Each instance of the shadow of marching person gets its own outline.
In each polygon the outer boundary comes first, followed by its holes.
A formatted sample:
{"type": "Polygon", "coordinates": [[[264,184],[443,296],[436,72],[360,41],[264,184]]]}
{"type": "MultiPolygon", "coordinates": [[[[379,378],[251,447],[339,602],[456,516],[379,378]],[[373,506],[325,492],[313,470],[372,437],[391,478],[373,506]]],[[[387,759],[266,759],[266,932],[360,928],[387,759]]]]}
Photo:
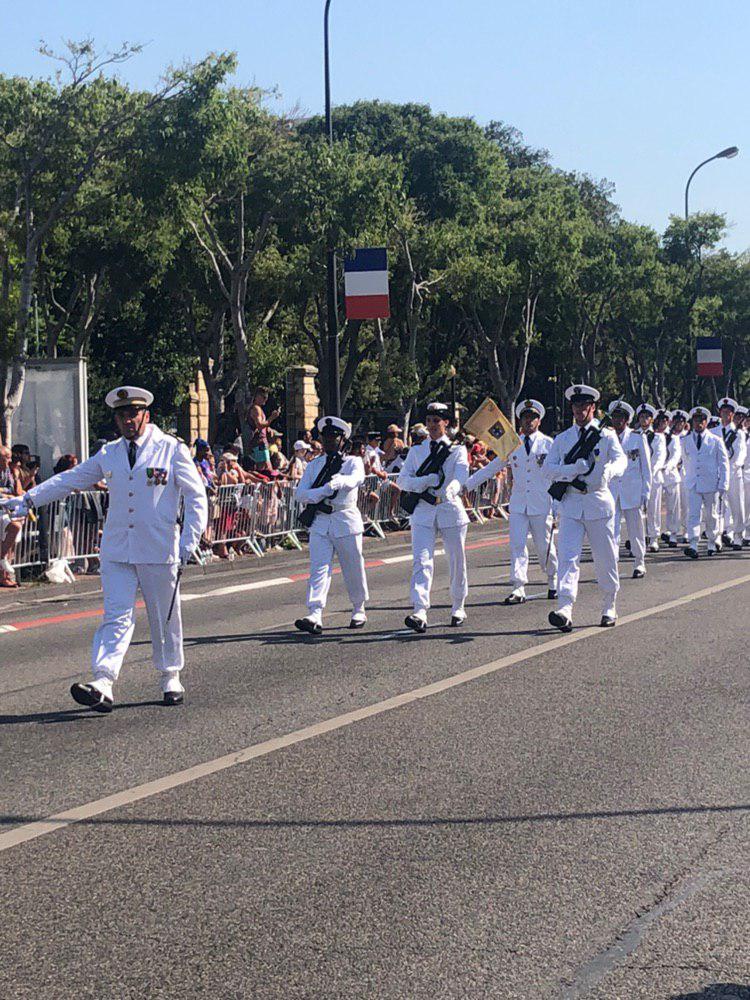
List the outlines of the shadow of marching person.
{"type": "Polygon", "coordinates": [[[750,985],[743,985],[735,983],[716,983],[711,984],[696,992],[684,993],[672,996],[668,1000],[750,1000],[750,985]]]}

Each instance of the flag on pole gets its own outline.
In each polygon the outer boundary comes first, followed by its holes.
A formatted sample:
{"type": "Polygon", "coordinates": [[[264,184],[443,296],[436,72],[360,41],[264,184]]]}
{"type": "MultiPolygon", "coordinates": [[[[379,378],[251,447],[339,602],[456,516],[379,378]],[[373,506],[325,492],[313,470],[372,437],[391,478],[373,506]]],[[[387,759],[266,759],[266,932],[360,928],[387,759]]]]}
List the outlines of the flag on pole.
{"type": "Polygon", "coordinates": [[[345,302],[347,319],[358,320],[390,318],[389,286],[386,248],[362,248],[356,250],[353,258],[346,258],[344,262],[345,302]]]}
{"type": "Polygon", "coordinates": [[[712,377],[723,375],[722,343],[720,338],[704,337],[697,337],[697,375],[712,377]]]}
{"type": "Polygon", "coordinates": [[[463,426],[464,431],[477,437],[504,462],[520,445],[520,439],[511,424],[494,401],[487,398],[463,426]]]}

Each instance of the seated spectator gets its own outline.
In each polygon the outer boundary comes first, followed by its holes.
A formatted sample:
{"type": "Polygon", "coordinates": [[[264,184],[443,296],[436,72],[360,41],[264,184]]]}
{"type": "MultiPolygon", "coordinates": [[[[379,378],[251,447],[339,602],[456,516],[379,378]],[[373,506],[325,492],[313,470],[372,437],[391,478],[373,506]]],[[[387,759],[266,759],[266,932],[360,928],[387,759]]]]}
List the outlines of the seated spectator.
{"type": "Polygon", "coordinates": [[[21,483],[23,494],[37,484],[40,465],[40,461],[38,456],[32,456],[28,446],[23,444],[17,444],[12,446],[12,455],[11,460],[12,466],[16,469],[21,483]]]}
{"type": "Polygon", "coordinates": [[[383,445],[383,456],[382,461],[385,471],[389,473],[393,471],[392,467],[398,456],[405,446],[405,442],[401,438],[402,429],[395,424],[392,424],[387,427],[385,439],[383,445]]]}
{"type": "Polygon", "coordinates": [[[375,475],[379,478],[385,478],[387,475],[383,466],[383,452],[380,447],[381,437],[380,432],[372,431],[367,434],[368,443],[365,449],[364,457],[365,471],[367,475],[375,475]]]}
{"type": "Polygon", "coordinates": [[[296,483],[300,480],[308,462],[312,455],[312,449],[309,443],[301,438],[294,443],[294,455],[288,471],[288,475],[291,480],[296,483]]]}
{"type": "MultiPolygon", "coordinates": [[[[0,514],[0,588],[16,588],[17,584],[12,564],[17,538],[23,526],[24,518],[17,518],[12,520],[4,514],[0,514]]],[[[20,496],[24,493],[19,479],[13,468],[11,450],[4,445],[0,445],[0,497],[4,498],[20,496]]]]}

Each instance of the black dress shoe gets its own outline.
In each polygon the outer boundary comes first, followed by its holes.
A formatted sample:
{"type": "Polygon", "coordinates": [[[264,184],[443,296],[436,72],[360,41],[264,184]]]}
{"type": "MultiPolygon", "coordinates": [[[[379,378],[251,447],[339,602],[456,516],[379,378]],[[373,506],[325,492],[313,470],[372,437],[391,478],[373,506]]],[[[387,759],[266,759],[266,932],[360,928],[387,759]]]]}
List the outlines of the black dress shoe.
{"type": "Polygon", "coordinates": [[[608,615],[603,615],[600,621],[600,627],[605,628],[610,628],[615,627],[616,622],[616,618],[608,615]]]}
{"type": "Polygon", "coordinates": [[[521,595],[512,594],[506,597],[502,603],[506,606],[517,605],[525,603],[527,599],[526,597],[521,595]]]}
{"type": "Polygon", "coordinates": [[[562,614],[556,611],[552,611],[548,616],[549,623],[563,632],[567,633],[572,632],[572,621],[562,614]]]}
{"type": "Polygon", "coordinates": [[[322,625],[307,618],[302,618],[295,621],[295,627],[299,630],[315,636],[321,635],[323,631],[322,625]]]}
{"type": "Polygon", "coordinates": [[[745,547],[750,547],[750,539],[743,539],[742,546],[745,547]]]}
{"type": "Polygon", "coordinates": [[[549,588],[547,594],[547,600],[556,600],[558,596],[558,593],[556,589],[549,588]]]}
{"type": "Polygon", "coordinates": [[[90,684],[75,683],[70,687],[70,692],[74,700],[78,703],[101,713],[110,713],[113,709],[113,699],[105,695],[90,684]]]}
{"type": "Polygon", "coordinates": [[[661,533],[660,536],[660,540],[665,543],[669,543],[669,537],[668,533],[661,533]]]}
{"type": "Polygon", "coordinates": [[[717,549],[708,549],[706,553],[708,557],[712,557],[717,554],[721,551],[721,549],[717,547],[717,549]]]}
{"type": "Polygon", "coordinates": [[[668,543],[668,547],[671,549],[675,549],[678,547],[678,543],[675,541],[670,540],[668,543]]]}
{"type": "Polygon", "coordinates": [[[454,615],[451,617],[450,626],[453,627],[458,627],[462,626],[465,622],[467,618],[454,615]]]}
{"type": "Polygon", "coordinates": [[[625,547],[628,552],[631,550],[631,542],[627,539],[624,544],[625,547]]]}
{"type": "Polygon", "coordinates": [[[177,706],[183,704],[184,700],[184,692],[163,692],[163,704],[166,706],[177,706]]]}
{"type": "Polygon", "coordinates": [[[405,618],[405,626],[421,635],[427,631],[427,623],[422,618],[415,615],[410,615],[405,618]]]}
{"type": "Polygon", "coordinates": [[[742,549],[742,544],[740,543],[733,543],[732,546],[732,550],[735,551],[741,551],[742,549]]]}
{"type": "Polygon", "coordinates": [[[732,545],[732,538],[725,531],[721,536],[721,541],[723,546],[728,547],[732,545]]]}
{"type": "Polygon", "coordinates": [[[364,628],[366,624],[366,620],[359,620],[351,619],[349,626],[350,629],[355,630],[364,628]]]}
{"type": "Polygon", "coordinates": [[[633,579],[640,579],[644,578],[646,574],[645,570],[639,569],[634,569],[632,576],[633,579]]]}
{"type": "Polygon", "coordinates": [[[693,559],[698,559],[699,555],[697,550],[691,546],[685,548],[684,552],[687,557],[693,559]]]}

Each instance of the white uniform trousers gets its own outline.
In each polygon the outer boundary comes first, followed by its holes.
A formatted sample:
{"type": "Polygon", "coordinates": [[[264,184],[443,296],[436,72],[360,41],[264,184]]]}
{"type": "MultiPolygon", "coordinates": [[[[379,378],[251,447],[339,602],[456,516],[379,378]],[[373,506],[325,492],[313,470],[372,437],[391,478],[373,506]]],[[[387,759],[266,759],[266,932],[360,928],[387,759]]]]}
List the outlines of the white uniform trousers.
{"type": "Polygon", "coordinates": [[[580,570],[580,559],[585,534],[589,538],[597,580],[602,596],[602,614],[614,615],[616,598],[619,589],[618,552],[615,540],[614,515],[595,519],[578,519],[561,514],[558,536],[558,610],[570,618],[577,595],[580,570]]]}
{"type": "Polygon", "coordinates": [[[718,496],[716,492],[701,493],[694,490],[688,490],[687,530],[688,545],[697,550],[700,542],[702,517],[704,519],[706,536],[709,549],[715,549],[720,539],[720,531],[718,515],[718,496]]]}
{"type": "Polygon", "coordinates": [[[687,536],[687,523],[688,501],[688,493],[684,478],[680,483],[679,487],[680,493],[680,525],[679,534],[683,536],[687,536]]]}
{"type": "Polygon", "coordinates": [[[741,543],[745,521],[745,492],[743,479],[733,475],[730,481],[727,497],[723,505],[723,522],[720,529],[732,535],[733,544],[741,543]]]}
{"type": "Polygon", "coordinates": [[[94,636],[92,652],[92,667],[95,678],[106,678],[114,682],[118,677],[122,663],[131,641],[135,625],[135,609],[138,587],[143,595],[149,621],[154,665],[158,671],[181,670],[184,664],[182,622],[179,593],[176,598],[170,621],[166,622],[177,576],[178,564],[136,564],[101,560],[101,575],[103,594],[103,620],[94,636]]]}
{"type": "Polygon", "coordinates": [[[537,555],[542,571],[546,573],[549,589],[556,589],[557,569],[557,554],[553,534],[553,519],[551,515],[530,515],[523,513],[511,513],[509,519],[510,573],[510,582],[513,589],[523,588],[528,582],[528,573],[529,557],[527,540],[529,532],[532,536],[537,555]]]}
{"type": "Polygon", "coordinates": [[[658,542],[661,533],[662,513],[662,498],[663,484],[652,484],[652,488],[647,507],[647,516],[646,535],[650,542],[658,542]]]}
{"type": "Polygon", "coordinates": [[[745,480],[744,485],[745,511],[744,539],[750,540],[750,480],[745,480]]]}
{"type": "Polygon", "coordinates": [[[634,569],[645,569],[645,553],[646,549],[644,516],[641,507],[636,507],[621,509],[619,499],[616,503],[615,524],[614,529],[616,550],[619,554],[621,531],[621,520],[624,516],[626,524],[628,538],[634,560],[634,569]]]}
{"type": "Polygon", "coordinates": [[[445,528],[415,524],[411,524],[413,568],[411,582],[411,597],[414,611],[427,611],[430,606],[430,596],[434,574],[434,553],[436,538],[439,531],[444,543],[449,563],[450,587],[453,613],[462,610],[468,593],[468,582],[465,551],[465,542],[467,531],[467,525],[445,528]]]}
{"type": "Polygon", "coordinates": [[[357,533],[340,537],[311,533],[309,537],[310,561],[310,576],[308,586],[307,606],[311,615],[319,616],[326,605],[332,578],[334,553],[338,556],[345,585],[354,610],[360,610],[369,597],[362,548],[362,533],[357,533]]]}
{"type": "Polygon", "coordinates": [[[663,487],[666,511],[666,531],[669,535],[671,541],[676,541],[677,536],[681,534],[681,525],[683,518],[681,507],[681,488],[680,483],[663,487]]]}

